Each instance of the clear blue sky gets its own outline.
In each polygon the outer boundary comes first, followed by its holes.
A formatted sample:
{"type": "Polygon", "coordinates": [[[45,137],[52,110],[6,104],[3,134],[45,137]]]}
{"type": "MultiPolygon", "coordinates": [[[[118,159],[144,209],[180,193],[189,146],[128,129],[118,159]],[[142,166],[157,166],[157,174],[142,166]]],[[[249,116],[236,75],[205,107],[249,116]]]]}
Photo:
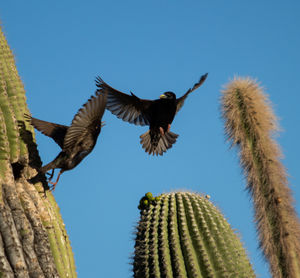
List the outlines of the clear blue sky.
{"type": "MultiPolygon", "coordinates": [[[[233,227],[237,229],[246,247],[258,277],[270,277],[267,266],[258,248],[253,220],[253,212],[250,198],[245,190],[245,180],[240,169],[236,150],[230,150],[224,138],[223,126],[219,110],[220,89],[235,75],[257,78],[270,96],[276,114],[279,118],[282,131],[278,139],[285,157],[282,161],[288,170],[290,185],[294,193],[298,214],[300,210],[299,136],[300,68],[300,1],[284,1],[168,1],[65,1],[0,1],[0,18],[3,29],[16,58],[18,70],[26,89],[29,108],[35,117],[63,124],[69,124],[77,111],[95,91],[94,79],[97,74],[114,87],[125,92],[132,91],[141,98],[155,99],[163,92],[169,90],[181,95],[198,80],[203,73],[210,72],[204,85],[190,96],[172,124],[172,131],[180,135],[176,144],[162,157],[152,157],[144,153],[139,142],[139,135],[145,132],[148,128],[131,125],[106,112],[103,118],[106,122],[94,151],[75,169],[63,174],[54,194],[60,207],[72,244],[79,277],[131,277],[130,257],[133,249],[133,231],[139,216],[138,201],[148,191],[158,194],[178,189],[186,189],[211,195],[211,199],[223,212],[233,227]]],[[[36,136],[42,161],[46,164],[58,154],[59,148],[53,141],[38,132],[36,136]]]]}

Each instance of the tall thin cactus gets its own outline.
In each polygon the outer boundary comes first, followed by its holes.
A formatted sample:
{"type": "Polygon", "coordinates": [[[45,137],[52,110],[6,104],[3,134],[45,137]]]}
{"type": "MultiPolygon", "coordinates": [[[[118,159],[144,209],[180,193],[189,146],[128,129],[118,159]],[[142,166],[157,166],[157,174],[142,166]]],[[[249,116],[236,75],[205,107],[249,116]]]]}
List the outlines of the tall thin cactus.
{"type": "Polygon", "coordinates": [[[248,78],[237,78],[230,82],[223,91],[222,102],[222,111],[225,122],[225,128],[228,139],[240,149],[240,161],[243,168],[247,181],[247,188],[252,195],[255,211],[255,220],[257,224],[258,233],[261,247],[265,256],[270,263],[270,267],[273,277],[300,277],[300,225],[293,204],[293,199],[289,188],[285,169],[280,161],[280,149],[271,136],[277,129],[276,117],[273,113],[268,99],[256,82],[248,78]]]}
{"type": "Polygon", "coordinates": [[[229,277],[250,278],[255,276],[245,251],[239,239],[218,209],[206,198],[198,194],[186,192],[173,192],[154,198],[151,193],[147,193],[141,200],[139,207],[141,211],[140,216],[140,220],[137,227],[133,268],[135,278],[184,277],[198,278],[203,277],[208,278],[213,277],[217,278],[229,277]]]}
{"type": "Polygon", "coordinates": [[[44,187],[47,187],[44,176],[37,175],[37,170],[41,163],[34,140],[33,129],[24,120],[24,112],[28,113],[24,88],[16,69],[14,57],[0,28],[0,277],[76,277],[73,255],[60,213],[52,194],[48,192],[44,193],[44,187]]]}

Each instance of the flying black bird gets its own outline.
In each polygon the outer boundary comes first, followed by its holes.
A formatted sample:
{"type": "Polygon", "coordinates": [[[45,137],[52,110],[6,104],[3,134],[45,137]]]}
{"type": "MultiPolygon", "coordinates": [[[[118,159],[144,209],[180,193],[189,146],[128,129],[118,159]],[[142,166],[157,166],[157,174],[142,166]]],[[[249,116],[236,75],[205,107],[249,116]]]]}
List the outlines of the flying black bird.
{"type": "Polygon", "coordinates": [[[208,76],[207,72],[205,75],[201,76],[200,80],[181,97],[177,98],[173,92],[166,92],[160,96],[160,99],[152,100],[147,100],[139,98],[131,92],[130,96],[111,87],[99,77],[96,78],[96,85],[98,88],[96,95],[102,94],[107,92],[107,99],[106,108],[112,113],[123,120],[140,126],[149,125],[150,129],[145,133],[140,136],[140,142],[147,153],[151,154],[162,155],[176,142],[178,135],[170,131],[171,124],[174,118],[176,113],[180,110],[183,105],[185,100],[190,93],[200,87],[208,76]]]}
{"type": "Polygon", "coordinates": [[[48,181],[52,186],[52,190],[54,190],[61,174],[65,171],[72,169],[80,163],[93,149],[95,145],[103,124],[101,120],[104,113],[106,101],[106,96],[104,93],[103,95],[93,96],[87,101],[74,117],[70,127],[49,122],[44,121],[34,118],[29,115],[24,115],[27,119],[34,127],[45,135],[50,137],[63,149],[54,160],[40,169],[41,173],[45,173],[52,169],[52,172],[48,181]],[[54,174],[54,169],[59,168],[61,169],[58,175],[56,182],[52,182],[51,180],[54,174]]]}

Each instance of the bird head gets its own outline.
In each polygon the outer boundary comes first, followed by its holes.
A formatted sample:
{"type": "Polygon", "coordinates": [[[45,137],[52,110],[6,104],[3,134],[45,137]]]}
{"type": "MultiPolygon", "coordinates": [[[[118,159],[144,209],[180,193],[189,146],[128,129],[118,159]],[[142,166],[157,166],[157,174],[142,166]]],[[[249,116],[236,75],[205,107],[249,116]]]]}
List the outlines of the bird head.
{"type": "Polygon", "coordinates": [[[168,91],[169,92],[166,92],[161,95],[160,94],[160,99],[176,99],[176,95],[172,92],[168,91]]]}

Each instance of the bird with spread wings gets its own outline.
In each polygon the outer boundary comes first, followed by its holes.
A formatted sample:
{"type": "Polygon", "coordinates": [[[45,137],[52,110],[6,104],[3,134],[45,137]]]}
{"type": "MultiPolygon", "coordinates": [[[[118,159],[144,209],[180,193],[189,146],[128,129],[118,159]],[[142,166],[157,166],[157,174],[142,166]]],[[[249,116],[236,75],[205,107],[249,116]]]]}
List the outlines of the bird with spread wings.
{"type": "Polygon", "coordinates": [[[96,95],[107,93],[107,99],[106,108],[113,114],[124,121],[137,125],[145,126],[146,125],[150,126],[149,130],[140,136],[140,142],[147,153],[155,155],[163,155],[176,141],[178,135],[170,131],[172,121],[177,113],[182,107],[188,95],[202,85],[206,79],[208,74],[202,75],[198,82],[182,96],[176,99],[176,95],[172,92],[166,92],[161,95],[159,99],[151,100],[141,99],[132,93],[129,95],[119,91],[113,88],[103,81],[101,77],[96,77],[96,84],[97,88],[96,95]]]}
{"type": "Polygon", "coordinates": [[[102,127],[103,123],[101,120],[105,110],[106,100],[106,94],[93,96],[82,106],[74,117],[70,126],[67,126],[40,120],[29,115],[25,114],[25,117],[34,127],[45,135],[51,138],[61,147],[61,151],[54,160],[41,168],[40,172],[45,173],[52,170],[52,172],[48,181],[52,186],[52,190],[54,190],[62,173],[75,167],[92,151],[96,143],[102,127]],[[61,169],[55,182],[50,181],[52,180],[56,167],[61,169]]]}

